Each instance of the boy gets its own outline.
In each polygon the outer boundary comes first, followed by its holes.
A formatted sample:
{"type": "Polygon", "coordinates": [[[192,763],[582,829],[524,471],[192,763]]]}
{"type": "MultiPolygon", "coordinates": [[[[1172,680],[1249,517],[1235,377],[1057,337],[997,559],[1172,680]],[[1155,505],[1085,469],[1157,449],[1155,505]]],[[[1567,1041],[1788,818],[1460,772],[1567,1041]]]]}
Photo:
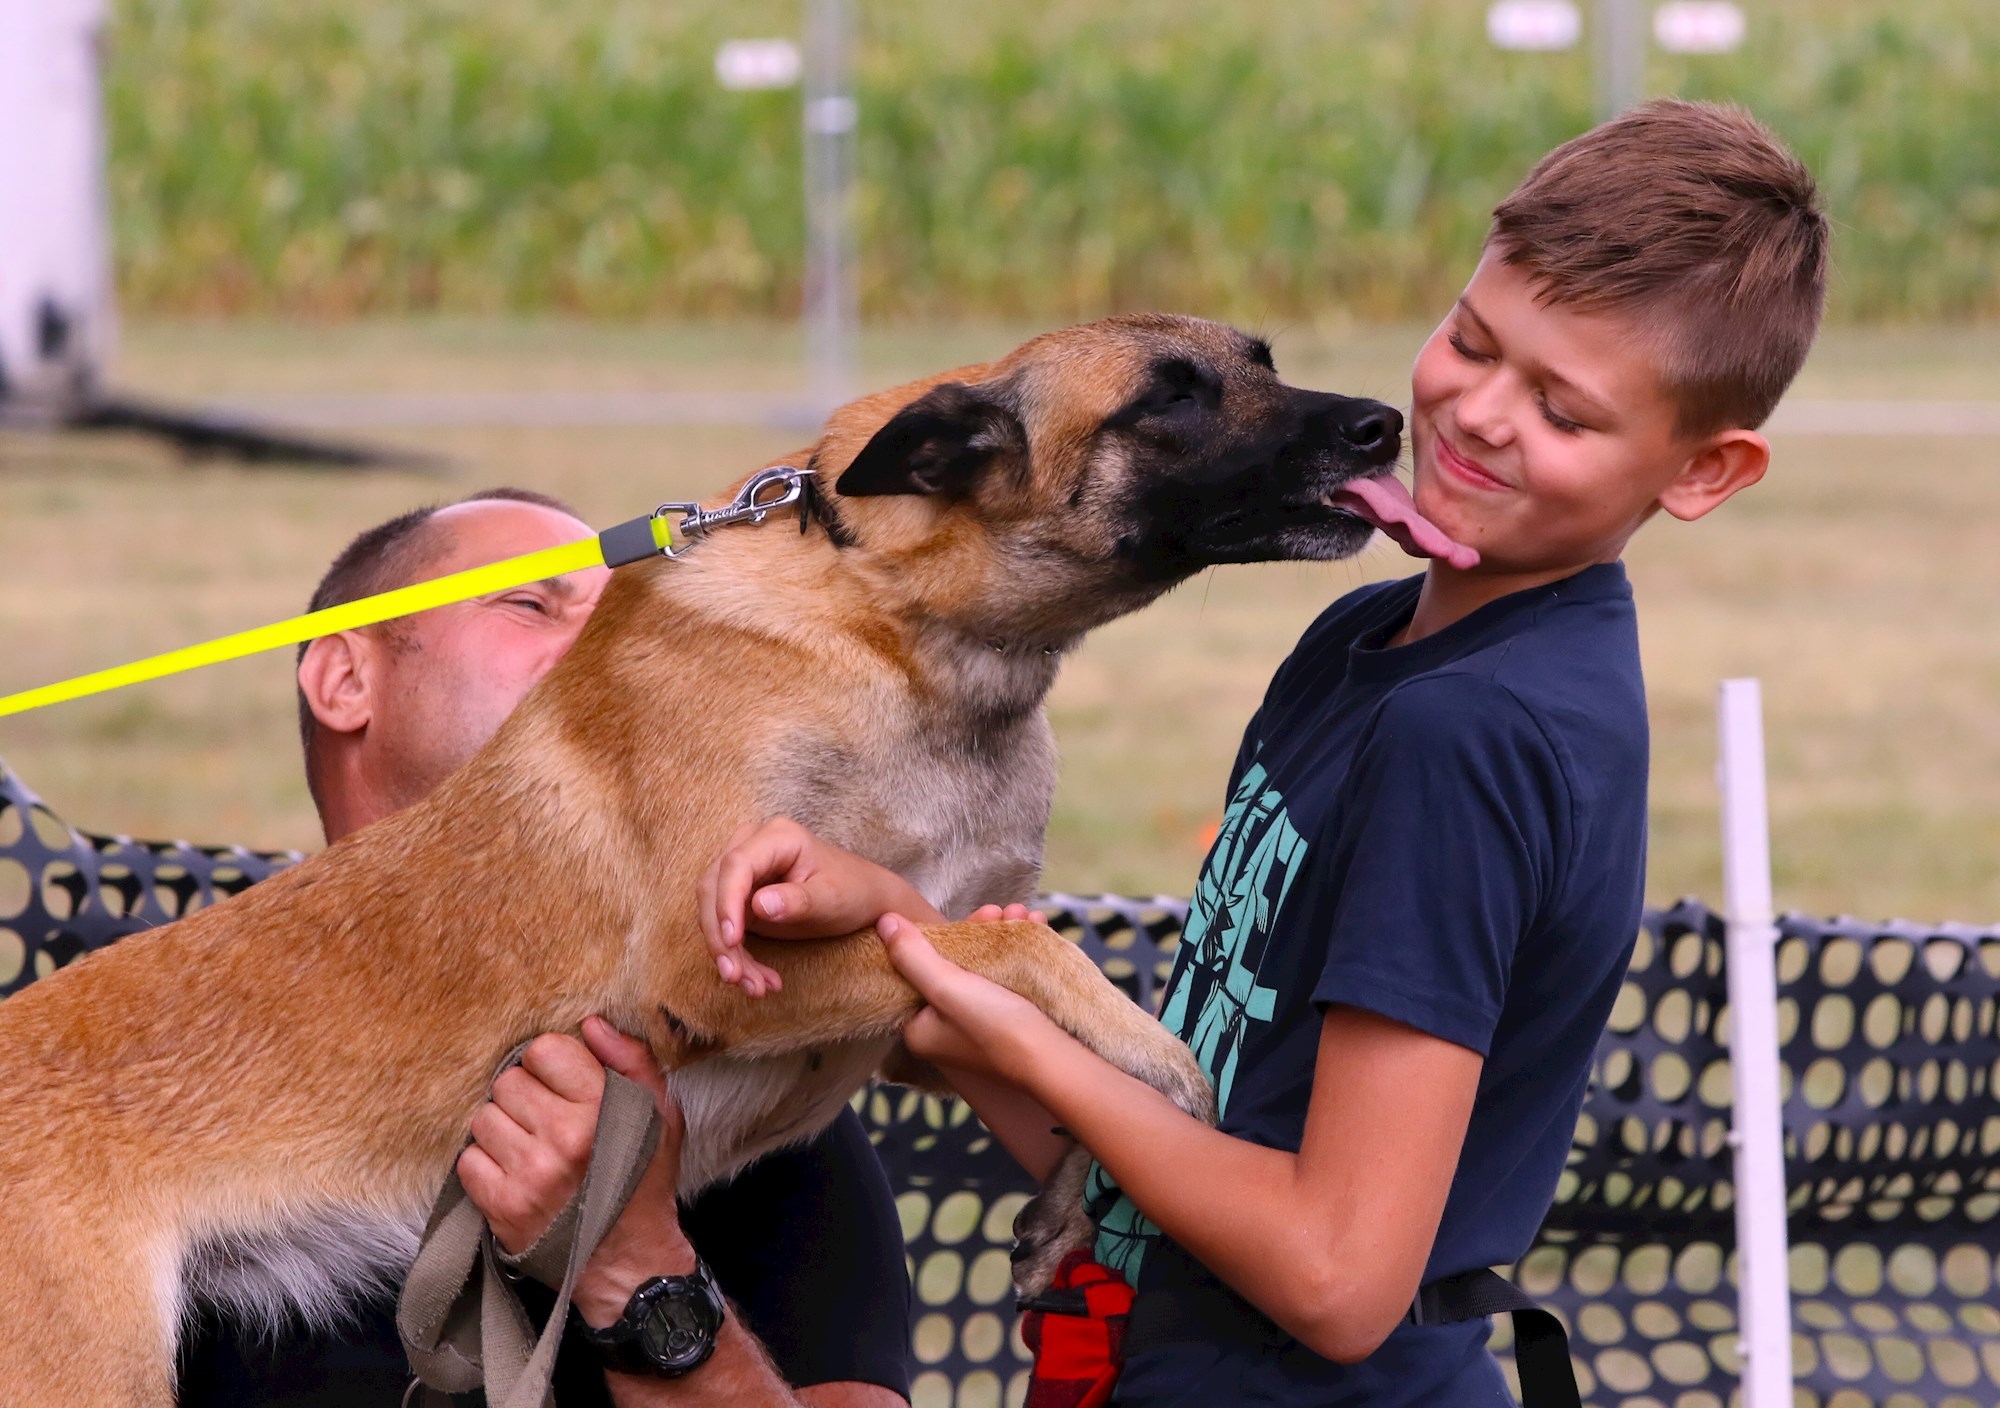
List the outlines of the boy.
{"type": "MultiPolygon", "coordinates": [[[[1592,1056],[1629,958],[1641,907],[1648,741],[1634,611],[1619,552],[1656,511],[1696,520],[1763,476],[1769,457],[1759,426],[1803,362],[1822,312],[1827,233],[1809,172],[1741,110],[1655,101],[1558,148],[1498,207],[1478,269],[1415,363],[1410,423],[1416,508],[1480,559],[1471,569],[1434,559],[1421,578],[1366,587],[1338,601],[1307,631],[1250,724],[1231,778],[1229,811],[1198,885],[1161,1017],[1194,1048],[1217,1085],[1221,1122],[1210,1130],[1090,1053],[1020,998],[940,960],[915,925],[889,913],[877,925],[895,963],[931,1004],[906,1029],[909,1048],[943,1067],[1032,1171],[1053,1166],[1058,1124],[1091,1151],[1098,1256],[1136,1286],[1117,1403],[1501,1404],[1509,1401],[1481,1322],[1416,1326],[1407,1315],[1420,1284],[1520,1257],[1546,1212],[1568,1149],[1592,1056]]],[[[926,923],[934,914],[896,881],[782,829],[745,840],[710,873],[722,973],[753,987],[765,978],[731,947],[754,882],[750,921],[771,932],[846,932],[888,904],[926,923]]]]}

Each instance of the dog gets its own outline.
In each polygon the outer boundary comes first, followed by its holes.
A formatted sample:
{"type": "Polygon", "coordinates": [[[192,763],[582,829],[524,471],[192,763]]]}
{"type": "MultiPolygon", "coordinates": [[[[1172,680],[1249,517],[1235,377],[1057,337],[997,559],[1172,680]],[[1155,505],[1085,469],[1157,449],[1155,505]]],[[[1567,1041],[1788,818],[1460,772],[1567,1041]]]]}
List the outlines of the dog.
{"type": "MultiPolygon", "coordinates": [[[[333,1317],[362,1288],[399,1281],[500,1056],[525,1039],[599,1014],[650,1042],[685,1113],[684,1197],[823,1127],[890,1054],[918,1002],[871,933],[818,944],[752,943],[784,987],[757,1000],[719,980],[698,928],[694,880],[741,823],[780,814],[901,873],[945,913],[1029,897],[1036,886],[1057,768],[1043,703],[1063,656],[1084,634],[1215,563],[1351,555],[1373,532],[1369,510],[1400,450],[1401,417],[1387,406],[1283,385],[1263,342],[1216,322],[1137,314],[1042,335],[1002,358],[859,399],[834,413],[817,442],[784,462],[815,474],[806,518],[709,533],[673,562],[657,558],[616,571],[585,631],[482,751],[426,798],[225,903],[90,955],[0,1004],[0,1306],[19,1332],[0,1338],[0,1402],[170,1404],[177,1328],[192,1296],[211,1297],[243,1317],[333,1317]]],[[[1101,1055],[1208,1119],[1213,1098],[1193,1056],[1056,934],[1030,923],[955,923],[928,930],[943,955],[1024,995],[1101,1055]]],[[[1085,1227],[1071,1186],[1044,1209],[1023,1288],[1036,1291],[1085,1227]]]]}

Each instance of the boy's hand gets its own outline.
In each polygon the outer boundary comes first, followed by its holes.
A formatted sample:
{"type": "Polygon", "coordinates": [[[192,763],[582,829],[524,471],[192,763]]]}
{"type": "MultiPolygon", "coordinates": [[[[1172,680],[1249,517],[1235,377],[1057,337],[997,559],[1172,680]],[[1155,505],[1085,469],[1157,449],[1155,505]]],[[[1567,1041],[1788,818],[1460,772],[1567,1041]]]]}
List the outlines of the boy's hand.
{"type": "Polygon", "coordinates": [[[704,934],[723,980],[736,983],[753,997],[782,987],[781,976],[740,948],[745,931],[772,938],[795,939],[837,937],[866,929],[883,911],[899,907],[928,907],[909,884],[891,871],[826,842],[796,822],[781,818],[741,827],[700,881],[698,911],[704,934]]]}
{"type": "MultiPolygon", "coordinates": [[[[894,913],[881,915],[875,926],[895,969],[920,992],[927,1004],[904,1027],[903,1041],[912,1054],[950,1071],[961,1070],[1027,1087],[1032,1054],[1065,1035],[1038,1007],[1019,995],[940,956],[915,922],[894,913]]],[[[978,920],[1042,918],[1017,905],[1003,911],[989,905],[971,916],[978,920]]]]}

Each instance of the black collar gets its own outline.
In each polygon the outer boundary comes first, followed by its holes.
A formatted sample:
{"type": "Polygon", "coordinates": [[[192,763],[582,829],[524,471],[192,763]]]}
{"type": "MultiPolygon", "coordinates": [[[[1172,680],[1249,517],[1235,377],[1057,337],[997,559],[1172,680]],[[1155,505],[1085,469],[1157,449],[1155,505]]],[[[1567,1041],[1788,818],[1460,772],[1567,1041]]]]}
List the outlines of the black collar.
{"type": "Polygon", "coordinates": [[[815,463],[809,462],[807,468],[813,471],[801,480],[802,489],[799,502],[800,514],[800,531],[803,536],[815,521],[823,528],[832,544],[839,550],[856,545],[858,540],[837,511],[830,496],[821,485],[821,478],[815,463]]]}

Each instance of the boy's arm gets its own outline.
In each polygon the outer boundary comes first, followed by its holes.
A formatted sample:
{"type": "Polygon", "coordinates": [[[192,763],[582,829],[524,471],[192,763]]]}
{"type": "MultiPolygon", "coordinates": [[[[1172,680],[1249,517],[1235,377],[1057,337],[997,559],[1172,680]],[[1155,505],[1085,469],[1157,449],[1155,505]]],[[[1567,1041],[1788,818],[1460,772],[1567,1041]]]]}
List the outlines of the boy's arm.
{"type": "Polygon", "coordinates": [[[957,1093],[1020,1166],[1039,1182],[1046,1180],[1075,1141],[1046,1105],[1019,1083],[983,1072],[939,1062],[938,1068],[957,1093]]]}
{"type": "Polygon", "coordinates": [[[900,972],[924,993],[929,1005],[905,1030],[906,1044],[920,1057],[1019,1085],[1080,1139],[1151,1221],[1269,1317],[1317,1354],[1346,1363],[1364,1358],[1395,1328],[1415,1296],[1443,1213],[1484,1061],[1477,1053],[1373,1013],[1334,1005],[1324,1015],[1302,1146],[1296,1155],[1235,1138],[1193,1120],[1151,1088],[1100,1059],[1025,1000],[940,958],[915,926],[887,915],[878,927],[900,972]]]}

